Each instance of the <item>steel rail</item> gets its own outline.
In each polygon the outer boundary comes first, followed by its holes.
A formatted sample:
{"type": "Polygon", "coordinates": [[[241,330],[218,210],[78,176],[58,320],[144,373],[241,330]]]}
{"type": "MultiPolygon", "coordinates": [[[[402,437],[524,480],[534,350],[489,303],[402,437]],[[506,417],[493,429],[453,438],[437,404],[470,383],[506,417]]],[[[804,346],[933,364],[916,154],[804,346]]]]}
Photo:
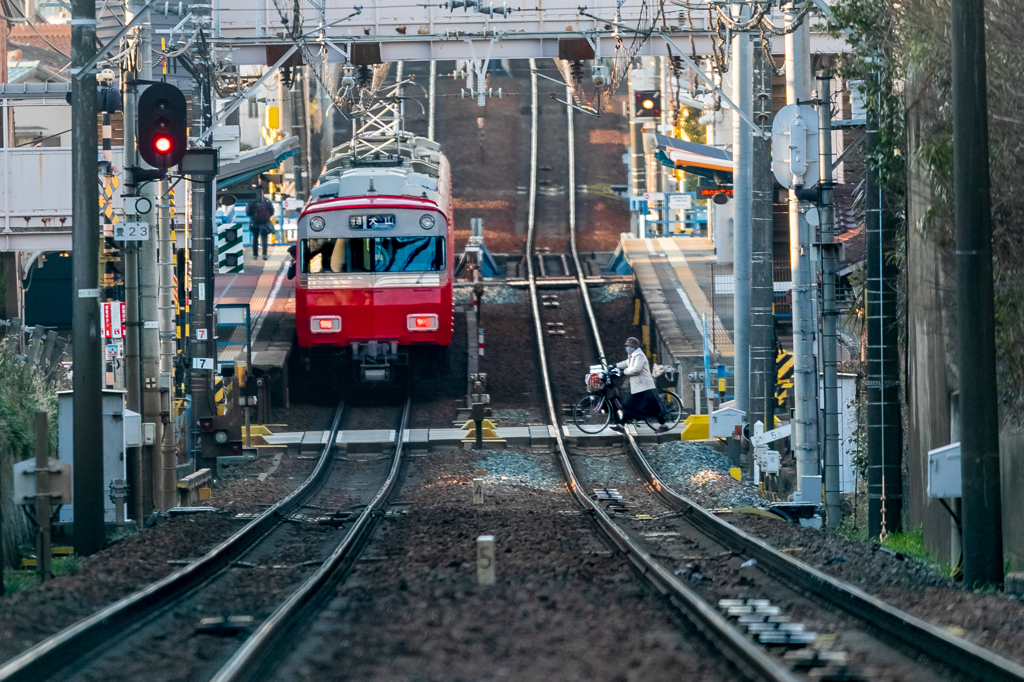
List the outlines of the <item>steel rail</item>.
{"type": "MultiPolygon", "coordinates": [[[[594,340],[601,364],[607,364],[603,344],[598,331],[596,320],[588,290],[587,282],[582,269],[578,253],[576,234],[576,201],[574,132],[573,109],[566,106],[568,131],[569,191],[569,197],[570,243],[572,256],[577,273],[577,279],[587,316],[591,324],[594,340]]],[[[571,99],[572,89],[566,85],[567,99],[571,99]]]]}
{"type": "Polygon", "coordinates": [[[973,680],[1016,682],[1024,681],[1024,667],[983,648],[953,636],[942,629],[896,608],[850,584],[826,574],[782,552],[708,512],[696,503],[668,487],[652,468],[632,435],[628,434],[630,460],[647,485],[669,508],[683,513],[683,518],[696,528],[725,546],[735,549],[756,560],[776,578],[801,592],[809,593],[868,623],[870,627],[973,680]]]}
{"type": "Polygon", "coordinates": [[[295,627],[306,608],[318,603],[326,604],[327,599],[318,599],[336,586],[372,534],[382,516],[381,507],[388,503],[397,486],[404,461],[403,449],[412,398],[407,398],[402,413],[400,425],[396,433],[394,455],[389,473],[381,487],[325,562],[284,602],[259,627],[213,678],[211,682],[237,682],[267,676],[273,672],[267,664],[273,654],[295,627]]]}
{"type": "Polygon", "coordinates": [[[345,406],[343,400],[335,412],[324,448],[312,473],[299,487],[199,559],[180,570],[144,588],[51,636],[0,666],[0,682],[37,682],[48,678],[66,668],[156,612],[192,592],[229,567],[236,558],[256,545],[283,521],[284,517],[296,509],[321,487],[331,471],[335,441],[345,406]]]}
{"type": "Polygon", "coordinates": [[[546,355],[546,351],[532,257],[535,228],[537,162],[537,85],[535,60],[530,59],[532,77],[530,206],[529,210],[526,257],[532,311],[549,422],[553,425],[560,466],[569,488],[583,508],[592,516],[611,541],[657,589],[669,599],[692,624],[718,646],[743,673],[755,679],[782,682],[794,682],[798,679],[775,659],[745,637],[714,609],[658,562],[612,520],[606,512],[583,492],[569,459],[555,406],[546,355]]]}

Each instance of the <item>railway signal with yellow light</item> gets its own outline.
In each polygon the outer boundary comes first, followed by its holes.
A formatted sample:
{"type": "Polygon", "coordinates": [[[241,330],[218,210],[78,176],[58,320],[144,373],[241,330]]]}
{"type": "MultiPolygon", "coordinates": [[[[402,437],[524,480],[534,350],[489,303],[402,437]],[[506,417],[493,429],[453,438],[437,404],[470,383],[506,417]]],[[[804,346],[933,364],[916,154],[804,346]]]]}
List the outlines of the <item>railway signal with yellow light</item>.
{"type": "Polygon", "coordinates": [[[662,113],[661,108],[661,95],[660,91],[635,91],[634,115],[638,118],[660,118],[662,113]]]}

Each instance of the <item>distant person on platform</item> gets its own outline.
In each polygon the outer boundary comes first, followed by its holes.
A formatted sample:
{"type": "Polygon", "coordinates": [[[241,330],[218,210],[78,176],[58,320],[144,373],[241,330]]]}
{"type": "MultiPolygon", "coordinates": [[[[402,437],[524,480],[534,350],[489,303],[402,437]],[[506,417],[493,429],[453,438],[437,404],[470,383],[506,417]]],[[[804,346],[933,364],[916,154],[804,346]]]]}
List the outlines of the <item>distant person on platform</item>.
{"type": "MultiPolygon", "coordinates": [[[[627,417],[639,420],[655,417],[660,425],[656,432],[661,433],[668,430],[658,397],[655,382],[650,370],[648,359],[640,349],[640,341],[633,336],[625,341],[626,360],[616,365],[628,379],[629,397],[622,401],[622,415],[617,415],[620,423],[627,417]]],[[[622,432],[623,428],[619,423],[610,428],[622,432]]]]}
{"type": "Polygon", "coordinates": [[[253,259],[259,259],[259,246],[262,241],[263,261],[268,260],[268,246],[269,236],[273,231],[271,220],[274,214],[274,205],[266,199],[260,188],[258,200],[248,202],[246,208],[246,215],[251,219],[249,228],[252,235],[253,259]]]}

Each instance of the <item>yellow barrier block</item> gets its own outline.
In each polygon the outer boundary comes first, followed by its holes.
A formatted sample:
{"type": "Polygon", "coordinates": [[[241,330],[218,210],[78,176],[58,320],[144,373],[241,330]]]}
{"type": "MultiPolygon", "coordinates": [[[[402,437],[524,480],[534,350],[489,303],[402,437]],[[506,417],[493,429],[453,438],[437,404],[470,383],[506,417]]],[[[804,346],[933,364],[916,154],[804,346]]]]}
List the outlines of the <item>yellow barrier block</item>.
{"type": "Polygon", "coordinates": [[[201,501],[209,500],[212,496],[212,489],[209,487],[203,487],[198,489],[198,499],[201,501]]]}
{"type": "MultiPolygon", "coordinates": [[[[475,421],[471,420],[467,420],[462,426],[462,430],[475,431],[475,421]]],[[[484,430],[490,429],[494,430],[496,427],[492,421],[488,419],[483,419],[481,423],[484,430]]]]}
{"type": "Polygon", "coordinates": [[[737,467],[732,467],[734,468],[730,468],[730,475],[738,481],[741,481],[742,473],[741,469],[737,467]]]}
{"type": "Polygon", "coordinates": [[[705,413],[700,415],[691,415],[683,422],[685,427],[681,434],[681,440],[695,441],[700,440],[709,440],[709,418],[705,413]]]}

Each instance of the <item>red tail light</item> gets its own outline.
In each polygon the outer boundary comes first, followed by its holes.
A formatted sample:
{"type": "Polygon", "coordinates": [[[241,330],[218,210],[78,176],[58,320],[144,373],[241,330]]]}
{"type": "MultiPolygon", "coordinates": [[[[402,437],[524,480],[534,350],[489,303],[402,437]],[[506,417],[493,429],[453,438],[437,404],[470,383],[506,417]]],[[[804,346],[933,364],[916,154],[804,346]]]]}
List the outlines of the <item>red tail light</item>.
{"type": "Polygon", "coordinates": [[[407,318],[407,327],[408,331],[427,332],[437,331],[438,327],[438,316],[435,314],[424,314],[420,315],[409,315],[407,318]]]}
{"type": "Polygon", "coordinates": [[[329,333],[340,332],[342,328],[342,322],[340,316],[318,316],[310,318],[310,328],[312,333],[329,333]]]}

